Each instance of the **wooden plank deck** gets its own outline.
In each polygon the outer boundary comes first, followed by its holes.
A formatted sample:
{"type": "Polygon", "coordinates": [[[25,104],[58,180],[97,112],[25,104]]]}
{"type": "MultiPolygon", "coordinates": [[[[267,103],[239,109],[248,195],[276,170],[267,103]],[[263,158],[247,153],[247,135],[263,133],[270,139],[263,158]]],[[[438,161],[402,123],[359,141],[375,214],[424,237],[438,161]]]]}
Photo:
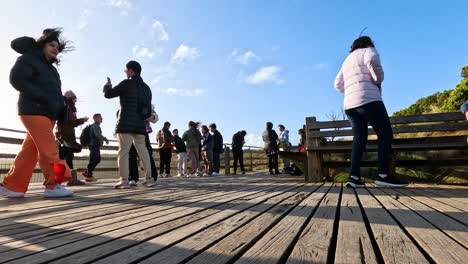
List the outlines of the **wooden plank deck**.
{"type": "Polygon", "coordinates": [[[354,190],[332,183],[305,183],[298,177],[253,174],[239,176],[200,178],[180,178],[160,179],[155,188],[138,187],[127,190],[114,190],[112,181],[106,180],[87,186],[74,187],[75,197],[59,199],[43,199],[41,185],[33,184],[25,199],[15,200],[0,198],[0,263],[164,263],[210,263],[445,263],[467,263],[468,255],[468,187],[457,186],[414,185],[404,189],[383,189],[370,184],[367,188],[354,190]]]}

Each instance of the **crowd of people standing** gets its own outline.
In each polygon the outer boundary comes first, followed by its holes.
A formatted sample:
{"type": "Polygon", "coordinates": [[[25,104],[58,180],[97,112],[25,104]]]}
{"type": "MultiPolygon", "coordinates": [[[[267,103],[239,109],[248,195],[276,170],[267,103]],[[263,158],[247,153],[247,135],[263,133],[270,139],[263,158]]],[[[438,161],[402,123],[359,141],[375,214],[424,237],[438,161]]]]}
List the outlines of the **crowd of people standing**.
{"type": "MultiPolygon", "coordinates": [[[[78,118],[76,106],[77,96],[72,90],[62,93],[60,76],[55,66],[59,64],[58,54],[71,50],[70,44],[61,37],[61,29],[44,29],[40,38],[22,37],[12,40],[11,47],[20,54],[10,73],[10,83],[19,92],[18,109],[19,118],[27,130],[26,137],[9,171],[0,184],[0,195],[12,198],[24,197],[35,166],[38,162],[44,175],[45,197],[66,197],[74,194],[61,183],[68,182],[72,185],[80,185],[73,163],[74,154],[80,152],[83,146],[89,147],[90,159],[86,170],[81,172],[86,182],[96,181],[94,170],[101,160],[101,149],[104,143],[108,144],[109,140],[103,135],[100,126],[103,121],[102,114],[93,114],[93,124],[83,128],[79,144],[76,140],[75,127],[85,124],[89,117],[78,118]]],[[[407,184],[398,180],[389,172],[389,162],[392,152],[393,133],[381,93],[384,75],[377,50],[369,37],[364,36],[354,40],[349,54],[336,77],[335,88],[344,94],[344,109],[353,129],[353,140],[351,164],[347,186],[357,188],[365,185],[360,176],[360,163],[367,141],[368,123],[374,128],[378,137],[378,174],[375,183],[382,186],[402,187],[407,184]]],[[[159,118],[152,104],[151,90],[141,77],[142,67],[137,61],[129,61],[125,66],[126,78],[114,87],[109,77],[103,89],[104,98],[119,98],[119,108],[115,132],[119,148],[117,158],[119,181],[114,188],[125,189],[138,184],[140,173],[144,177],[140,184],[148,187],[155,186],[158,176],[150,140],[151,124],[157,122],[159,118]]],[[[178,129],[170,130],[171,122],[165,122],[162,129],[156,133],[160,159],[159,172],[160,177],[170,177],[172,153],[177,153],[177,176],[191,177],[220,175],[220,156],[224,150],[223,137],[214,123],[207,126],[191,120],[181,137],[178,129]]],[[[291,148],[288,131],[283,124],[278,126],[279,134],[273,129],[273,123],[268,122],[262,136],[270,174],[280,174],[278,158],[280,149],[287,151],[291,148]]],[[[235,133],[232,138],[233,168],[236,175],[239,164],[241,174],[245,174],[243,155],[246,131],[242,130],[235,133]]],[[[305,152],[305,129],[299,129],[299,152],[305,152]]],[[[460,107],[468,121],[468,101],[460,107]]],[[[291,166],[289,160],[283,159],[284,171],[291,166]]]]}

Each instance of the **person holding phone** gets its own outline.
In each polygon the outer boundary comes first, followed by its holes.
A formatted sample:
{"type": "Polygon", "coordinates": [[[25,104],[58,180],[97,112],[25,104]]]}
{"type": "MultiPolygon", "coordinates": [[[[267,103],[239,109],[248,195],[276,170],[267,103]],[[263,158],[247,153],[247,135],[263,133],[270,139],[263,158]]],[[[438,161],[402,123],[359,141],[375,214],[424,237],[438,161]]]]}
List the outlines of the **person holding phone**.
{"type": "Polygon", "coordinates": [[[152,176],[151,169],[150,158],[145,140],[146,130],[146,121],[151,115],[151,90],[141,77],[142,67],[137,61],[129,61],[126,65],[125,73],[127,78],[113,88],[110,78],[107,78],[107,82],[103,89],[105,98],[109,99],[119,97],[120,103],[120,109],[115,132],[119,146],[118,155],[118,163],[120,180],[115,186],[115,188],[122,189],[130,188],[129,181],[129,151],[133,143],[141,160],[142,160],[145,178],[143,185],[150,187],[155,185],[155,181],[152,176]],[[144,113],[145,108],[148,111],[144,113]],[[149,109],[146,108],[149,104],[149,109]]]}

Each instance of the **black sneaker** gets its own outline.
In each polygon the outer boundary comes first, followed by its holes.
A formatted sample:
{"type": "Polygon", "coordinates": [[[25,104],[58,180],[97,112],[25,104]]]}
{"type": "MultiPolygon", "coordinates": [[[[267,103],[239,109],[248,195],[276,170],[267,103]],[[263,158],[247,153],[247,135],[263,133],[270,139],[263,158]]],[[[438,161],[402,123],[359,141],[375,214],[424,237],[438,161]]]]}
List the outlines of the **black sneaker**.
{"type": "Polygon", "coordinates": [[[404,187],[408,186],[408,183],[404,181],[398,180],[393,177],[389,176],[382,178],[378,176],[377,178],[378,179],[374,181],[375,184],[381,187],[404,187]]]}
{"type": "Polygon", "coordinates": [[[346,183],[346,187],[357,188],[361,188],[365,187],[365,184],[360,178],[358,179],[357,180],[352,177],[349,177],[346,183]]]}

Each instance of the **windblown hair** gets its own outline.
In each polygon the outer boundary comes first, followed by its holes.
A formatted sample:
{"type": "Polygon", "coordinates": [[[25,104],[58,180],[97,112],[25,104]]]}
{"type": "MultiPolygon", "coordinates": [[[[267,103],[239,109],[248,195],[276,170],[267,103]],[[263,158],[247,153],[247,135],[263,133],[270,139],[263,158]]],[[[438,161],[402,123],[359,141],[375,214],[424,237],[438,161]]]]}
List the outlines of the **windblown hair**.
{"type": "Polygon", "coordinates": [[[188,124],[189,127],[192,128],[198,129],[198,128],[201,123],[199,122],[190,121],[188,124]]]}
{"type": "MultiPolygon", "coordinates": [[[[42,35],[38,40],[37,38],[36,44],[37,48],[42,51],[46,44],[50,42],[55,41],[59,44],[58,50],[61,54],[62,53],[74,50],[74,46],[71,46],[71,42],[62,38],[62,34],[63,30],[62,28],[47,28],[49,29],[44,29],[42,35]]],[[[51,62],[54,63],[58,65],[60,62],[59,58],[51,62]]]]}
{"type": "Polygon", "coordinates": [[[356,50],[359,49],[372,47],[373,48],[375,47],[370,37],[366,36],[362,36],[353,41],[353,43],[351,46],[350,53],[351,53],[356,50]]]}

